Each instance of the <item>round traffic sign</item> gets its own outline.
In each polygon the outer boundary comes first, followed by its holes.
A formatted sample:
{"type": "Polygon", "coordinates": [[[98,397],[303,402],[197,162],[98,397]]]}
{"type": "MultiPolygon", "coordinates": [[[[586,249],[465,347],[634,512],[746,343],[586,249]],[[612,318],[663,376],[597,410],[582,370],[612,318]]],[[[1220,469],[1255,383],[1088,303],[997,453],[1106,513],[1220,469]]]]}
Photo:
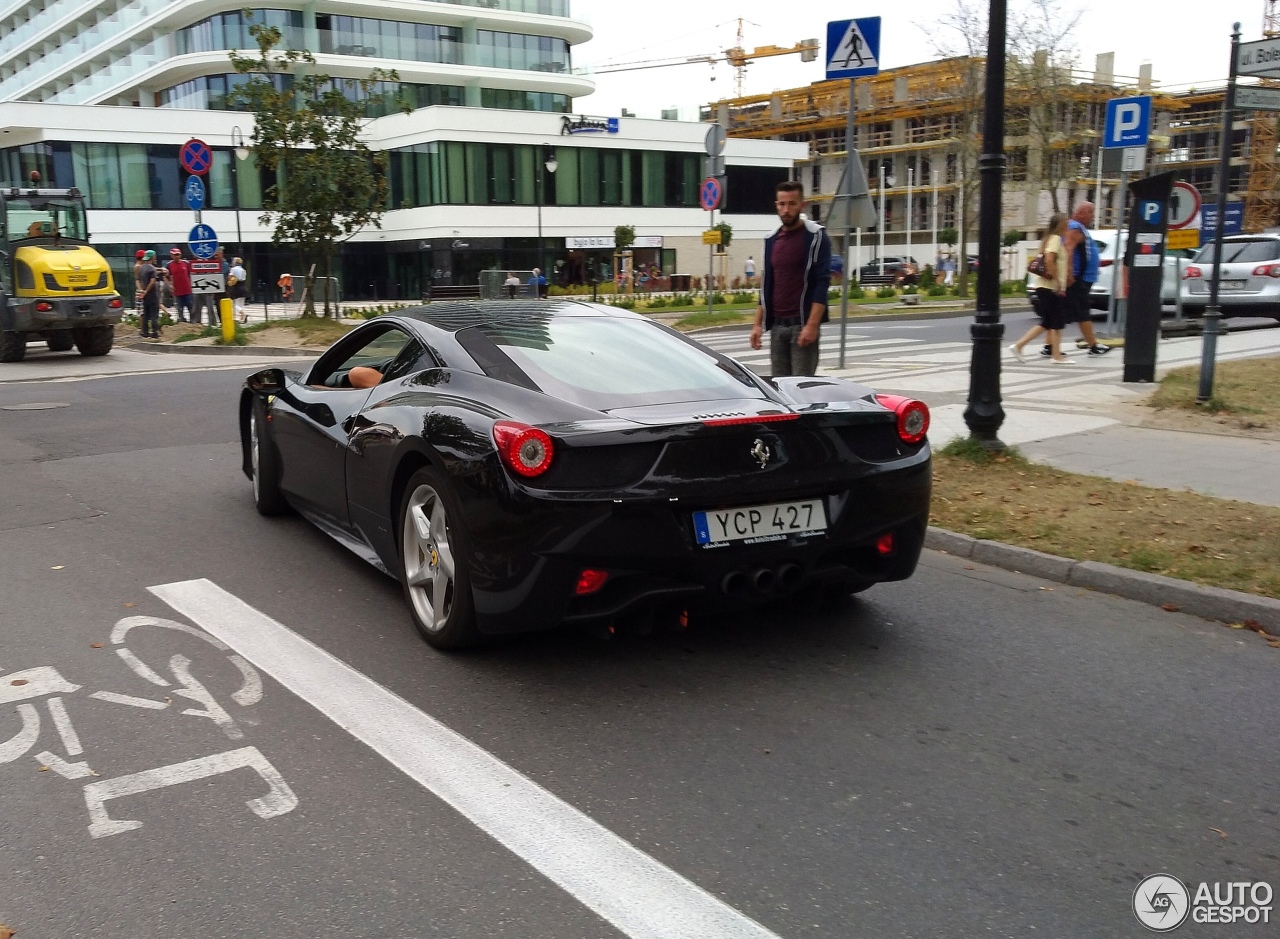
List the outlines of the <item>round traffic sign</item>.
{"type": "Polygon", "coordinates": [[[188,244],[193,255],[198,258],[206,260],[212,258],[219,246],[218,238],[214,229],[210,226],[202,223],[196,225],[189,231],[188,244]]]}
{"type": "Polygon", "coordinates": [[[180,164],[184,170],[193,175],[203,175],[209,172],[213,161],[213,155],[207,144],[200,140],[194,138],[187,141],[180,150],[180,164]]]}
{"type": "Polygon", "coordinates": [[[1168,228],[1173,229],[1183,229],[1193,222],[1201,208],[1201,197],[1195,186],[1185,181],[1178,181],[1174,185],[1170,198],[1168,228]]]}
{"type": "Polygon", "coordinates": [[[199,176],[192,175],[188,177],[184,190],[184,197],[188,208],[194,211],[200,211],[204,206],[206,194],[204,184],[199,176]]]}
{"type": "Polygon", "coordinates": [[[723,188],[719,179],[715,177],[707,177],[702,183],[699,193],[700,203],[703,209],[710,211],[719,207],[723,193],[723,188]]]}
{"type": "Polygon", "coordinates": [[[714,157],[718,155],[723,151],[726,140],[726,133],[724,127],[718,123],[713,123],[709,127],[704,140],[705,152],[709,155],[714,157]]]}

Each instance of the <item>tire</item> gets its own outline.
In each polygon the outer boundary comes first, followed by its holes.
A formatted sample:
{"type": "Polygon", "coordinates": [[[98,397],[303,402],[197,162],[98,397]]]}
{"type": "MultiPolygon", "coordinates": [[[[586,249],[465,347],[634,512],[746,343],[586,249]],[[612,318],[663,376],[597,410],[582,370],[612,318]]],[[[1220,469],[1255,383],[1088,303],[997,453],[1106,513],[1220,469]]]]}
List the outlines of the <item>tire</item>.
{"type": "Polygon", "coordinates": [[[398,516],[400,531],[401,580],[415,626],[426,642],[439,649],[458,649],[477,644],[481,638],[475,623],[475,612],[467,561],[466,534],[462,526],[460,509],[451,485],[443,475],[432,469],[424,468],[413,475],[408,482],[398,516]]]}
{"type": "Polygon", "coordinates": [[[25,336],[22,332],[8,331],[0,331],[0,362],[19,362],[25,357],[25,336]]]}
{"type": "Polygon", "coordinates": [[[68,351],[74,347],[74,338],[71,330],[64,329],[48,333],[45,338],[48,349],[55,352],[63,352],[68,351]]]}
{"type": "Polygon", "coordinates": [[[114,337],[114,325],[76,328],[72,331],[74,344],[82,356],[93,357],[106,355],[111,351],[114,337]]]}
{"type": "Polygon", "coordinates": [[[289,506],[279,486],[281,466],[279,454],[273,442],[264,430],[266,423],[264,419],[265,409],[261,401],[255,399],[250,409],[249,420],[249,441],[254,501],[258,512],[265,516],[274,516],[286,513],[289,506]]]}

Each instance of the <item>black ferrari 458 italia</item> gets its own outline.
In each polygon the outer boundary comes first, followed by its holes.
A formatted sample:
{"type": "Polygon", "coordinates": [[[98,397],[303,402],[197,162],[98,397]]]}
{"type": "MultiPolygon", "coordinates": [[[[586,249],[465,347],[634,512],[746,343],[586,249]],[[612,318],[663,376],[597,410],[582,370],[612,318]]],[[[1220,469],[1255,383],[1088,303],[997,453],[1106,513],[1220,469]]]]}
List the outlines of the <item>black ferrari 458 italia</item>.
{"type": "Polygon", "coordinates": [[[251,478],[257,508],[268,516],[293,507],[326,533],[402,582],[416,626],[431,645],[454,649],[490,635],[753,604],[800,590],[850,591],[911,576],[922,548],[929,510],[931,475],[927,407],[834,377],[762,379],[735,361],[643,316],[571,300],[437,303],[371,320],[337,341],[305,374],[269,368],[248,378],[239,402],[244,472],[251,478]]]}

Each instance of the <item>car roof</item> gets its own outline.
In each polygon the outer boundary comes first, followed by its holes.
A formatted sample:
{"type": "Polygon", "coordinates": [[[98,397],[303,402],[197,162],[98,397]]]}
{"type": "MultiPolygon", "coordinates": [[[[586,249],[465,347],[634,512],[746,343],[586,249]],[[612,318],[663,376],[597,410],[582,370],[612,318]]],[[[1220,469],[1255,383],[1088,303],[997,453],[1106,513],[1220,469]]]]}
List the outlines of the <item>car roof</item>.
{"type": "Polygon", "coordinates": [[[447,333],[454,333],[475,326],[486,325],[527,324],[534,318],[580,316],[604,316],[648,320],[639,315],[600,304],[566,298],[556,298],[547,300],[511,300],[434,302],[430,304],[399,311],[394,315],[423,323],[447,333]]]}

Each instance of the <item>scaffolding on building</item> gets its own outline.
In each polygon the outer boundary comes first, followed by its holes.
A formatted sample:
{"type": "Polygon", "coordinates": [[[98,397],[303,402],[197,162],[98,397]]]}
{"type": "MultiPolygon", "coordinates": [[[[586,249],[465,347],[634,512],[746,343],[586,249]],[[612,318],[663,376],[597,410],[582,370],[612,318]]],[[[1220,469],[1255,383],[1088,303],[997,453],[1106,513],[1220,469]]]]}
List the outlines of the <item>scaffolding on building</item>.
{"type": "MultiPolygon", "coordinates": [[[[1244,231],[1255,232],[1280,224],[1280,162],[1277,158],[1277,116],[1275,112],[1264,110],[1255,110],[1250,123],[1250,144],[1248,156],[1248,181],[1245,197],[1244,231]]],[[[1275,0],[1264,0],[1264,8],[1262,32],[1265,39],[1280,36],[1280,4],[1275,0]]],[[[1273,87],[1280,86],[1280,79],[1263,79],[1261,84],[1273,87]]]]}

